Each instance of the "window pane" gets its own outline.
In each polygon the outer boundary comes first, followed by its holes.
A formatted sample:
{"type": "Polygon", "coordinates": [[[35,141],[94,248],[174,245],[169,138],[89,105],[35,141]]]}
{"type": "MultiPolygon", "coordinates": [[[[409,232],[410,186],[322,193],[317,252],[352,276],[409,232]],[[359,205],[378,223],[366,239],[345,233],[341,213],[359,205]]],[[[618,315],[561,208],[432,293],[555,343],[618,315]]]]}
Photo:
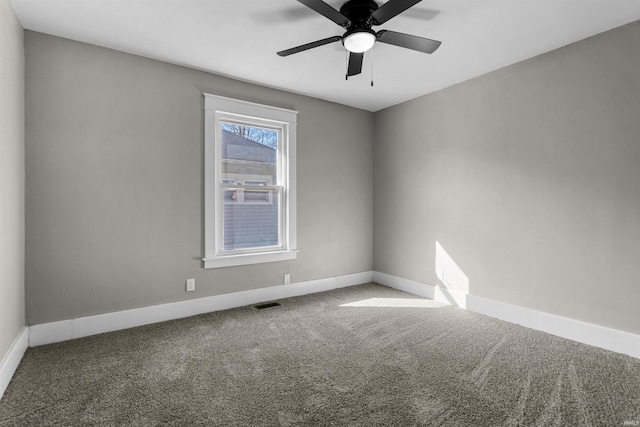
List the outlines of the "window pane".
{"type": "MultiPolygon", "coordinates": [[[[280,231],[279,191],[272,188],[263,190],[233,187],[224,185],[223,190],[223,250],[228,251],[277,246],[281,245],[280,231]]],[[[264,186],[277,185],[278,173],[278,154],[279,132],[275,130],[221,121],[221,141],[220,178],[222,185],[235,183],[250,186],[264,186]]]]}
{"type": "Polygon", "coordinates": [[[221,179],[236,179],[238,183],[248,180],[254,180],[259,177],[258,181],[276,183],[277,175],[277,164],[278,132],[274,130],[222,122],[221,136],[222,161],[221,170],[221,179]]]}
{"type": "MultiPolygon", "coordinates": [[[[223,217],[224,251],[261,247],[279,246],[280,225],[279,204],[280,199],[278,190],[267,190],[253,193],[260,193],[263,198],[263,203],[225,203],[223,217]],[[264,203],[264,199],[271,200],[271,203],[264,203]]],[[[245,201],[249,192],[245,191],[244,196],[245,201]]],[[[225,193],[230,189],[224,188],[225,193]]]]}

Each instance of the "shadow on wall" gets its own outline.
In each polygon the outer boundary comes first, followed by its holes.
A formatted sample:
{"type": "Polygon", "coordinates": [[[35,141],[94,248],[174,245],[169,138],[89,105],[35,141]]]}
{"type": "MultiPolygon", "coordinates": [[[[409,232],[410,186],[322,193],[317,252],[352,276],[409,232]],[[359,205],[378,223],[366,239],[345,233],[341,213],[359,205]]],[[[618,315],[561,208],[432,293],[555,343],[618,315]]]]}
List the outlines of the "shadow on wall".
{"type": "Polygon", "coordinates": [[[435,260],[435,273],[440,282],[441,286],[438,286],[435,290],[434,300],[445,300],[455,307],[467,308],[467,296],[469,293],[469,278],[455,261],[444,248],[439,241],[436,241],[435,260]]]}

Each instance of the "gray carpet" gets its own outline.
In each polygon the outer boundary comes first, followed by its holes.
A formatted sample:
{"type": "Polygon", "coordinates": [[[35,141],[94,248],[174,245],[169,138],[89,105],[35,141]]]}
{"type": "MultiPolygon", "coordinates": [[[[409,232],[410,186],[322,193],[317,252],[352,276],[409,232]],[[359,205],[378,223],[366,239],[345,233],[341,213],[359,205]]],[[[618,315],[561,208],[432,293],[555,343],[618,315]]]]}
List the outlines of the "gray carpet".
{"type": "Polygon", "coordinates": [[[76,425],[277,426],[347,425],[356,426],[521,426],[538,425],[577,426],[611,426],[634,425],[640,421],[640,361],[455,308],[435,304],[389,288],[371,284],[283,300],[281,306],[262,310],[240,308],[29,349],[0,403],[0,426],[76,425]]]}

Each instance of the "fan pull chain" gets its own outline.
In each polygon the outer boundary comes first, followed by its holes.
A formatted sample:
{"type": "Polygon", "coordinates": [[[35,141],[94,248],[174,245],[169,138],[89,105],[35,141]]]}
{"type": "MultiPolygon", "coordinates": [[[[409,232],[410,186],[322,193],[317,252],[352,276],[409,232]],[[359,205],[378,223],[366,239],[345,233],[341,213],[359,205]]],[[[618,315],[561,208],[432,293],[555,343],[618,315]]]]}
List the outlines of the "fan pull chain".
{"type": "Polygon", "coordinates": [[[375,86],[374,85],[373,77],[373,68],[374,58],[373,51],[373,47],[370,49],[371,53],[371,72],[370,70],[371,76],[371,87],[375,86]]]}

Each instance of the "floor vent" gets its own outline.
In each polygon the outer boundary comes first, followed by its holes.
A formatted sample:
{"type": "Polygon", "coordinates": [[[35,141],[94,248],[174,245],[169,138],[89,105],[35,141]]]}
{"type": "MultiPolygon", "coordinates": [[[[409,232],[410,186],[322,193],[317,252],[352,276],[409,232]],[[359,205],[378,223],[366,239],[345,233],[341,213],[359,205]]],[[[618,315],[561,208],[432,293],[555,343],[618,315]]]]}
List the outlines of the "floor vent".
{"type": "Polygon", "coordinates": [[[252,307],[258,310],[274,307],[281,306],[281,304],[277,302],[267,302],[269,303],[264,303],[255,305],[252,307]]]}

